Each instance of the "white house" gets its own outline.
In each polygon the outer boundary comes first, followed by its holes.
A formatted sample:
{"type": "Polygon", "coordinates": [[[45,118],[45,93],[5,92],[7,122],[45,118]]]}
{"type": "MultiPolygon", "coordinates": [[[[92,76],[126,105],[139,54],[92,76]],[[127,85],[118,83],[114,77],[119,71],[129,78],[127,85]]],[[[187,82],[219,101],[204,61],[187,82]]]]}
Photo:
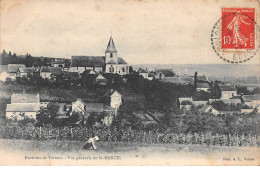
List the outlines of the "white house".
{"type": "Polygon", "coordinates": [[[221,95],[221,99],[228,99],[234,97],[232,96],[237,96],[238,94],[237,95],[237,90],[235,86],[231,85],[224,85],[220,84],[218,85],[220,90],[221,95]]]}
{"type": "Polygon", "coordinates": [[[65,59],[60,59],[56,58],[54,62],[52,64],[53,67],[57,67],[64,68],[65,66],[65,59]]]}
{"type": "Polygon", "coordinates": [[[122,96],[119,92],[115,90],[116,91],[112,91],[114,92],[110,95],[111,100],[110,103],[110,107],[115,108],[119,108],[119,107],[122,103],[122,96]]]}
{"type": "Polygon", "coordinates": [[[138,72],[139,75],[142,76],[143,76],[143,78],[147,79],[148,77],[148,72],[147,71],[143,69],[139,69],[138,72]]]}
{"type": "Polygon", "coordinates": [[[9,119],[14,119],[21,120],[27,117],[34,119],[36,119],[37,112],[40,110],[40,99],[39,94],[24,94],[26,93],[21,94],[17,94],[13,93],[11,97],[11,104],[7,104],[6,113],[6,118],[9,119]]]}
{"type": "Polygon", "coordinates": [[[40,70],[40,77],[44,79],[50,79],[51,77],[51,71],[49,67],[42,67],[40,70]]]}
{"type": "Polygon", "coordinates": [[[28,77],[29,75],[33,75],[33,72],[36,70],[34,68],[28,67],[26,68],[18,68],[16,77],[28,77]]]}

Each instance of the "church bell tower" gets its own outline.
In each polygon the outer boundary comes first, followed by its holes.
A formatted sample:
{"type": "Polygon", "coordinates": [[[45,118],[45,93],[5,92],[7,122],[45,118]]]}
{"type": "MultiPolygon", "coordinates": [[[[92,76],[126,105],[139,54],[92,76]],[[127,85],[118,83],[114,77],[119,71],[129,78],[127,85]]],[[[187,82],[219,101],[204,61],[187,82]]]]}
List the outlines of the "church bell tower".
{"type": "Polygon", "coordinates": [[[112,36],[111,36],[106,50],[105,52],[105,56],[106,64],[118,64],[117,53],[117,51],[115,47],[115,44],[114,44],[112,36]]]}

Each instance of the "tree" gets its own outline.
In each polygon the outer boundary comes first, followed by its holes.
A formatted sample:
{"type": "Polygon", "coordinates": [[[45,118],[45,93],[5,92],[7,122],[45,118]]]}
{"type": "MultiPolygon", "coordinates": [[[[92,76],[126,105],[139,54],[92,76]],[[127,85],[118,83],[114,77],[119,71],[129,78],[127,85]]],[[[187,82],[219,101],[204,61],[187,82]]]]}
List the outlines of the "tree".
{"type": "Polygon", "coordinates": [[[59,106],[57,104],[53,103],[49,103],[47,107],[48,108],[41,108],[38,115],[37,114],[36,118],[38,122],[37,125],[39,126],[43,126],[48,124],[52,124],[52,125],[56,123],[57,111],[58,113],[59,106]]]}

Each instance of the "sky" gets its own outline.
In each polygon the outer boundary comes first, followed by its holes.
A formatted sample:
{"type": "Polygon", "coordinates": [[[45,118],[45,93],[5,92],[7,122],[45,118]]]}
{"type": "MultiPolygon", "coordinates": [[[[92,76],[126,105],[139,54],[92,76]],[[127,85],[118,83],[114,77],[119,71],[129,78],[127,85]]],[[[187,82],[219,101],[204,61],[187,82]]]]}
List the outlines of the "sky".
{"type": "MultiPolygon", "coordinates": [[[[121,0],[108,0],[104,1],[96,0],[2,0],[0,3],[0,50],[12,51],[19,55],[29,53],[34,56],[42,56],[66,58],[71,58],[72,55],[103,56],[111,34],[114,41],[118,52],[118,56],[122,57],[130,64],[221,64],[226,63],[218,57],[212,48],[210,38],[211,31],[215,23],[221,16],[221,7],[229,7],[234,5],[259,8],[259,2],[252,0],[233,0],[233,2],[220,0],[195,0],[191,1],[171,0],[151,0],[147,1],[121,0]]],[[[246,63],[252,64],[260,63],[259,52],[252,60],[246,63]]]]}

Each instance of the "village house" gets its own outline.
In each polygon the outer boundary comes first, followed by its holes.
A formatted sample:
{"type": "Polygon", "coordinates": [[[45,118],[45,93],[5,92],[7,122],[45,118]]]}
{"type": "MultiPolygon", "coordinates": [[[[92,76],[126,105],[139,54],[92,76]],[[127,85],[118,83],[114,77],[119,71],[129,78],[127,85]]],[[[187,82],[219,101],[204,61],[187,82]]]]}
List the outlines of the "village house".
{"type": "Polygon", "coordinates": [[[237,92],[237,90],[235,86],[231,85],[226,85],[218,84],[220,94],[220,98],[223,99],[228,99],[238,95],[237,92]]]}
{"type": "Polygon", "coordinates": [[[197,83],[208,83],[208,80],[206,76],[204,75],[200,76],[197,76],[197,83]]]}
{"type": "Polygon", "coordinates": [[[125,75],[129,72],[127,63],[123,60],[123,58],[117,56],[117,51],[114,43],[112,38],[111,36],[107,47],[107,48],[105,52],[105,56],[72,56],[71,59],[71,66],[70,71],[73,72],[78,72],[82,73],[86,70],[94,70],[97,72],[113,73],[114,74],[125,75]]]}
{"type": "Polygon", "coordinates": [[[219,111],[214,108],[210,105],[205,105],[198,111],[205,113],[211,113],[215,115],[219,115],[220,114],[219,111]]]}
{"type": "Polygon", "coordinates": [[[235,99],[237,98],[233,99],[232,98],[230,99],[209,99],[209,103],[211,104],[212,102],[221,101],[226,104],[230,104],[228,105],[232,104],[237,105],[238,104],[242,104],[241,99],[235,99]]]}
{"type": "Polygon", "coordinates": [[[112,90],[110,90],[106,93],[106,97],[107,95],[110,99],[110,107],[116,109],[118,109],[122,103],[122,95],[116,90],[110,89],[112,90]]]}
{"type": "Polygon", "coordinates": [[[209,101],[197,101],[193,100],[193,105],[196,107],[207,105],[209,101]]]}
{"type": "Polygon", "coordinates": [[[196,90],[198,91],[202,91],[209,92],[210,88],[209,84],[207,83],[197,83],[197,87],[196,90]]]}
{"type": "Polygon", "coordinates": [[[179,98],[177,101],[177,105],[179,108],[180,109],[184,109],[189,110],[192,106],[193,101],[192,98],[179,98]]]}
{"type": "Polygon", "coordinates": [[[56,58],[52,63],[52,66],[55,67],[59,67],[63,69],[65,66],[65,59],[56,58]]]}
{"type": "Polygon", "coordinates": [[[155,72],[155,79],[157,79],[162,80],[163,78],[170,77],[174,77],[176,75],[173,69],[157,69],[155,72]]]}
{"type": "Polygon", "coordinates": [[[53,76],[55,77],[59,75],[62,75],[63,73],[60,67],[41,67],[40,72],[40,77],[44,79],[49,79],[53,76]]]}
{"type": "Polygon", "coordinates": [[[31,67],[28,67],[24,68],[18,68],[16,77],[20,78],[24,77],[27,78],[28,76],[32,76],[36,69],[31,67]]]}
{"type": "Polygon", "coordinates": [[[149,80],[153,80],[155,77],[155,73],[153,72],[149,72],[148,75],[147,79],[149,80]]]}
{"type": "Polygon", "coordinates": [[[78,113],[82,115],[87,119],[92,113],[104,113],[104,119],[102,119],[103,123],[107,126],[110,126],[112,124],[113,118],[113,111],[111,111],[109,107],[102,103],[85,103],[80,99],[79,99],[74,102],[72,102],[72,105],[71,110],[69,114],[71,117],[73,114],[74,113],[78,113]]]}
{"type": "Polygon", "coordinates": [[[102,74],[98,73],[97,73],[93,70],[87,70],[83,72],[82,75],[83,78],[86,83],[90,84],[103,85],[107,85],[108,81],[107,80],[102,74]]]}
{"type": "Polygon", "coordinates": [[[147,79],[148,77],[148,71],[145,70],[141,68],[138,70],[138,75],[143,76],[143,78],[147,79]]]}
{"type": "Polygon", "coordinates": [[[243,94],[242,99],[244,103],[244,104],[250,107],[257,108],[259,114],[260,112],[260,94],[256,94],[252,95],[244,95],[243,94]]]}
{"type": "Polygon", "coordinates": [[[17,79],[16,78],[17,72],[19,68],[25,68],[27,67],[23,64],[8,64],[8,77],[13,80],[17,79]]]}
{"type": "Polygon", "coordinates": [[[11,97],[11,104],[7,104],[6,111],[6,118],[9,119],[14,119],[21,120],[25,118],[26,117],[30,118],[35,119],[37,114],[40,109],[40,98],[39,94],[28,94],[22,93],[24,94],[18,94],[14,93],[11,97]]]}

